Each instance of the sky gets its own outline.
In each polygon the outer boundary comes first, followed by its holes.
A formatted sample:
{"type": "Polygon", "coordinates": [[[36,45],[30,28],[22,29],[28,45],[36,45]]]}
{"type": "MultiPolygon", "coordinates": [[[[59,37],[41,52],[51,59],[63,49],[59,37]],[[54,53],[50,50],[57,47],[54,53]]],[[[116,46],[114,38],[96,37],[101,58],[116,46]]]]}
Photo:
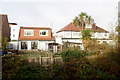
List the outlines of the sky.
{"type": "Polygon", "coordinates": [[[114,25],[115,25],[117,21],[118,7],[118,2],[119,0],[83,0],[1,0],[0,3],[0,14],[6,14],[8,15],[8,19],[10,23],[16,23],[19,25],[17,26],[32,27],[48,27],[52,28],[52,29],[54,33],[56,32],[67,25],[71,22],[72,22],[74,18],[80,14],[81,12],[85,12],[93,18],[97,26],[98,26],[106,30],[110,31],[112,30],[114,25]]]}

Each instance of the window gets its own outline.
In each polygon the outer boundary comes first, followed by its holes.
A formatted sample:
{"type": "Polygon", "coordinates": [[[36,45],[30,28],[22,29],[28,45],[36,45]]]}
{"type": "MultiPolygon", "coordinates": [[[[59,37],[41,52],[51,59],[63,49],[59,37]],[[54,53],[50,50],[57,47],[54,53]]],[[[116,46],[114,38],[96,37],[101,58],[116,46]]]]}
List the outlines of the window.
{"type": "Polygon", "coordinates": [[[13,34],[13,37],[15,37],[15,34],[13,34]]]}
{"type": "Polygon", "coordinates": [[[9,47],[9,49],[13,49],[13,44],[10,44],[9,47]]]}
{"type": "Polygon", "coordinates": [[[86,25],[85,29],[86,28],[92,28],[92,25],[86,25]]]}
{"type": "Polygon", "coordinates": [[[27,42],[21,42],[21,49],[27,49],[27,42]]]}
{"type": "Polygon", "coordinates": [[[66,37],[71,37],[72,32],[70,32],[66,31],[65,34],[66,37]]]}
{"type": "Polygon", "coordinates": [[[102,42],[106,44],[108,42],[104,41],[102,42]]]}
{"type": "Polygon", "coordinates": [[[48,36],[48,30],[40,30],[40,36],[48,36]]]}
{"type": "Polygon", "coordinates": [[[34,35],[34,31],[32,30],[24,30],[24,36],[33,36],[34,35]]]}
{"type": "Polygon", "coordinates": [[[15,31],[15,29],[12,30],[15,31]]]}
{"type": "Polygon", "coordinates": [[[37,44],[39,43],[35,42],[31,42],[31,49],[37,49],[37,44]]]}
{"type": "Polygon", "coordinates": [[[104,36],[107,37],[107,33],[105,33],[104,36]]]}
{"type": "Polygon", "coordinates": [[[73,32],[73,36],[79,36],[81,34],[78,32],[73,32]]]}

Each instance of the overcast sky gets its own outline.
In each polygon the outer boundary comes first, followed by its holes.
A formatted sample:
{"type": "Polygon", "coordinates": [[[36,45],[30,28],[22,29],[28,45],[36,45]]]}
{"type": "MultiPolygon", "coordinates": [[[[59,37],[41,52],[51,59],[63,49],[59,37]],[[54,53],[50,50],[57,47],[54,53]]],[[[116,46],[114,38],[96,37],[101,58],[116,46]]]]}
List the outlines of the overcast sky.
{"type": "Polygon", "coordinates": [[[86,12],[88,15],[92,16],[92,17],[95,21],[96,25],[109,31],[111,31],[112,27],[111,24],[113,24],[114,25],[117,20],[118,6],[118,2],[119,0],[83,0],[3,0],[1,1],[0,2],[0,14],[7,14],[8,16],[9,22],[16,23],[20,26],[30,27],[28,26],[35,27],[50,27],[54,30],[52,31],[55,32],[62,28],[71,22],[72,22],[75,17],[76,16],[82,12],[86,12]]]}

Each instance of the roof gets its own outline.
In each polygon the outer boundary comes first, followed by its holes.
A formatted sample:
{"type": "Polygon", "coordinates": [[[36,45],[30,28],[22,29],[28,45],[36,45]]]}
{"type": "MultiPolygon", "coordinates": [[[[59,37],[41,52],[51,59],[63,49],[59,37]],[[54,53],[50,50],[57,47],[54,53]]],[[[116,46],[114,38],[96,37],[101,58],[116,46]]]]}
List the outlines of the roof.
{"type": "MultiPolygon", "coordinates": [[[[82,29],[82,27],[79,28],[75,26],[74,25],[71,21],[71,23],[59,30],[57,33],[59,32],[66,31],[81,31],[82,29]]],[[[87,28],[85,29],[90,30],[96,32],[109,32],[99,27],[94,24],[93,23],[92,28],[87,28]]]]}
{"type": "Polygon", "coordinates": [[[38,29],[42,30],[41,29],[47,30],[51,30],[51,28],[45,27],[20,27],[20,31],[18,40],[39,40],[44,41],[42,40],[47,41],[54,40],[54,37],[51,35],[48,36],[50,37],[43,37],[45,36],[39,37],[33,36],[29,36],[25,37],[27,36],[22,36],[23,32],[24,34],[23,30],[26,29],[35,29],[40,30],[38,29]]]}
{"type": "Polygon", "coordinates": [[[81,29],[73,25],[75,24],[71,23],[69,24],[58,31],[58,32],[65,31],[80,31],[81,29]]]}
{"type": "Polygon", "coordinates": [[[40,29],[51,30],[51,28],[47,27],[19,27],[22,29],[40,29]]]}
{"type": "Polygon", "coordinates": [[[17,23],[9,23],[9,25],[17,25],[17,23]]]}

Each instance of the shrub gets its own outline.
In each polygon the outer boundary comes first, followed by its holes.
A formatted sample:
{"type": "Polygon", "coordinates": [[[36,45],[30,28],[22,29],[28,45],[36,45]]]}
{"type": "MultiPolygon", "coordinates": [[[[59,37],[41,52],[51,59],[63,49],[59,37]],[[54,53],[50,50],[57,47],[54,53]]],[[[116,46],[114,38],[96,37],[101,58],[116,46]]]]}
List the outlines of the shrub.
{"type": "Polygon", "coordinates": [[[79,49],[69,49],[67,50],[66,50],[62,52],[61,53],[64,63],[65,62],[69,61],[71,59],[84,57],[86,54],[84,51],[80,51],[79,49]]]}
{"type": "Polygon", "coordinates": [[[105,54],[98,55],[94,60],[92,63],[93,68],[94,68],[98,70],[102,71],[115,76],[118,77],[116,76],[120,76],[120,68],[119,70],[120,64],[120,57],[119,59],[120,55],[119,53],[103,53],[105,54]]]}

